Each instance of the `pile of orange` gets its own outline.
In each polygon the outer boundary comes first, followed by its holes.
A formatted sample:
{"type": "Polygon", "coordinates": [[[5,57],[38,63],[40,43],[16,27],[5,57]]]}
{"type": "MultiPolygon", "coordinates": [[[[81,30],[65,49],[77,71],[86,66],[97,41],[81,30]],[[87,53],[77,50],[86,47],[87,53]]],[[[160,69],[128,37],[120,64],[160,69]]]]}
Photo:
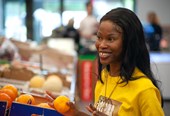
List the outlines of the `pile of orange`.
{"type": "Polygon", "coordinates": [[[6,94],[10,97],[12,101],[14,101],[16,97],[14,92],[10,89],[2,89],[1,88],[0,93],[5,93],[6,94]]]}
{"type": "Polygon", "coordinates": [[[35,98],[30,94],[22,94],[16,98],[16,102],[24,104],[29,104],[34,105],[35,103],[35,98]]]}
{"type": "Polygon", "coordinates": [[[11,106],[12,102],[12,99],[9,97],[10,96],[4,93],[1,93],[0,91],[0,101],[7,101],[7,107],[9,108],[11,106]]]}
{"type": "Polygon", "coordinates": [[[0,101],[7,101],[7,106],[9,109],[12,103],[12,101],[15,101],[23,104],[27,104],[34,105],[39,107],[53,109],[57,111],[62,114],[63,114],[70,110],[70,106],[66,104],[71,100],[69,98],[63,95],[61,95],[55,98],[53,102],[53,107],[51,106],[47,103],[42,103],[36,104],[36,101],[33,95],[29,94],[20,94],[18,97],[18,92],[17,88],[13,85],[12,84],[8,84],[6,85],[0,89],[0,101]]]}
{"type": "Polygon", "coordinates": [[[7,101],[7,107],[9,108],[11,105],[13,100],[14,101],[15,100],[18,94],[18,90],[17,89],[14,85],[10,84],[8,84],[4,86],[0,89],[0,101],[7,101]]]}
{"type": "Polygon", "coordinates": [[[15,86],[11,84],[8,84],[4,86],[3,89],[9,89],[13,91],[15,95],[14,97],[16,98],[18,95],[18,90],[15,86]]]}
{"type": "Polygon", "coordinates": [[[53,102],[54,106],[54,107],[59,113],[63,114],[67,112],[70,108],[67,104],[68,101],[69,103],[70,99],[69,98],[63,95],[58,96],[53,102]]]}
{"type": "Polygon", "coordinates": [[[53,109],[48,103],[40,103],[36,105],[36,106],[44,108],[53,109]]]}

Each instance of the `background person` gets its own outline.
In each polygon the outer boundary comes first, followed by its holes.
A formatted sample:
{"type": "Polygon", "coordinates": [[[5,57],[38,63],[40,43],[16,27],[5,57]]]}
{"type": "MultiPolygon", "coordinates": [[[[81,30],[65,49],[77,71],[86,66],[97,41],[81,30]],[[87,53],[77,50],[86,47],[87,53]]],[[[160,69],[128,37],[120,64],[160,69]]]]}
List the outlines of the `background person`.
{"type": "Polygon", "coordinates": [[[162,27],[160,26],[157,14],[154,12],[149,12],[147,15],[147,19],[149,23],[150,28],[149,31],[146,31],[146,40],[149,46],[149,50],[152,51],[158,51],[162,50],[160,48],[160,44],[162,37],[162,27]]]}
{"type": "Polygon", "coordinates": [[[78,53],[79,51],[79,43],[80,35],[78,30],[74,28],[74,20],[72,17],[68,22],[67,26],[64,27],[63,32],[63,37],[66,38],[68,37],[74,39],[74,42],[76,47],[75,48],[78,53]]]}
{"type": "Polygon", "coordinates": [[[80,45],[82,49],[82,50],[86,50],[83,48],[85,48],[89,49],[91,44],[95,45],[94,44],[93,39],[94,39],[97,31],[98,23],[96,18],[93,14],[93,6],[91,2],[89,0],[86,4],[86,6],[87,16],[81,21],[79,29],[80,37],[81,37],[80,41],[80,45]]]}

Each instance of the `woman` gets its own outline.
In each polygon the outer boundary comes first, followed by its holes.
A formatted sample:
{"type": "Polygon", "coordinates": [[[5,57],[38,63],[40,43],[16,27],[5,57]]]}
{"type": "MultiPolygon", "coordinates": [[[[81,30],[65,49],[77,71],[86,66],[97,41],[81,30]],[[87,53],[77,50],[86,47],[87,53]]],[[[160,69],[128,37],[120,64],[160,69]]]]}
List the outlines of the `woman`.
{"type": "Polygon", "coordinates": [[[112,10],[102,17],[99,28],[97,33],[98,39],[96,42],[96,47],[98,51],[99,55],[99,71],[100,73],[98,81],[96,85],[95,94],[95,104],[96,109],[109,115],[130,116],[160,116],[164,115],[161,106],[161,96],[158,88],[157,83],[152,74],[150,66],[150,59],[148,51],[146,46],[144,37],[143,28],[137,16],[131,11],[127,9],[123,8],[118,8],[112,10]],[[103,108],[106,105],[110,107],[103,108]]]}
{"type": "MultiPolygon", "coordinates": [[[[143,28],[137,16],[131,11],[127,9],[123,8],[117,8],[112,10],[107,13],[101,18],[97,35],[96,47],[98,52],[99,58],[98,57],[99,65],[99,71],[98,80],[96,84],[95,91],[95,98],[94,105],[87,106],[88,111],[92,113],[95,116],[130,116],[163,116],[164,114],[161,105],[162,102],[160,92],[157,83],[152,74],[150,66],[150,60],[149,53],[146,46],[144,37],[143,28]]],[[[69,102],[68,104],[72,109],[64,115],[77,116],[84,116],[88,115],[76,109],[73,103],[69,102]]]]}

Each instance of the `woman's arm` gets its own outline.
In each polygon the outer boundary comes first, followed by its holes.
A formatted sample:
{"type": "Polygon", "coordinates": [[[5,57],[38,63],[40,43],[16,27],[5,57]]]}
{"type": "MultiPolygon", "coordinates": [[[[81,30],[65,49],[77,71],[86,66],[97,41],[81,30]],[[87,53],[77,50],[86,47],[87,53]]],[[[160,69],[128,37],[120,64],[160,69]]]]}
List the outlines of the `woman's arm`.
{"type": "Polygon", "coordinates": [[[151,88],[148,89],[142,92],[141,93],[139,96],[139,101],[138,101],[140,110],[141,112],[141,116],[164,116],[164,112],[161,106],[161,97],[158,90],[151,88]]]}

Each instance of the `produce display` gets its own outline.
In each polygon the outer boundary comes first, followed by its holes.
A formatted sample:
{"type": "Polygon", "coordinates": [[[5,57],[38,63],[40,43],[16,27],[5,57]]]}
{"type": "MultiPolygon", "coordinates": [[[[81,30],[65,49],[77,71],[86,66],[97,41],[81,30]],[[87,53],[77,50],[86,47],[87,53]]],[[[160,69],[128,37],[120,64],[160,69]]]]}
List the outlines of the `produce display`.
{"type": "Polygon", "coordinates": [[[18,90],[17,89],[14,85],[8,84],[4,86],[0,89],[0,101],[7,101],[7,105],[8,104],[7,106],[9,109],[13,101],[15,101],[15,100],[18,95],[18,90]]]}
{"type": "Polygon", "coordinates": [[[43,85],[45,81],[45,78],[44,77],[39,75],[37,75],[33,76],[30,80],[30,87],[33,88],[41,88],[43,85]]]}
{"type": "Polygon", "coordinates": [[[52,109],[55,109],[52,107],[47,103],[40,103],[34,106],[45,108],[52,109]]]}
{"type": "Polygon", "coordinates": [[[61,91],[63,87],[63,83],[61,79],[57,76],[54,75],[54,76],[47,77],[47,79],[44,83],[42,87],[42,89],[50,91],[53,91],[56,92],[54,91],[59,92],[61,91]]]}
{"type": "Polygon", "coordinates": [[[11,84],[9,84],[5,85],[2,89],[2,90],[5,89],[11,90],[15,95],[14,96],[15,99],[18,95],[18,90],[15,86],[11,84]]]}
{"type": "Polygon", "coordinates": [[[11,108],[10,107],[12,103],[12,100],[10,96],[8,94],[4,93],[1,93],[0,91],[0,101],[7,101],[7,108],[11,108]]]}
{"type": "Polygon", "coordinates": [[[17,103],[33,106],[39,107],[47,109],[55,110],[60,113],[62,114],[68,111],[70,108],[67,104],[70,100],[67,96],[61,95],[57,96],[55,99],[51,100],[50,100],[45,97],[38,95],[30,93],[23,93],[17,89],[14,85],[8,84],[4,86],[0,89],[0,101],[6,101],[7,103],[7,107],[9,110],[12,104],[13,103],[17,103]],[[39,98],[44,99],[40,101],[38,100],[40,100],[39,98]],[[53,104],[53,106],[52,106],[48,104],[53,104]],[[17,97],[16,95],[17,93],[17,97]]]}
{"type": "MultiPolygon", "coordinates": [[[[48,109],[55,110],[60,113],[66,112],[70,108],[66,104],[67,101],[74,100],[75,95],[74,90],[75,92],[76,74],[76,56],[74,55],[67,54],[63,52],[44,46],[31,47],[31,43],[25,43],[13,40],[9,42],[15,47],[15,51],[11,52],[17,52],[17,57],[14,56],[9,58],[3,57],[4,54],[0,54],[1,55],[0,60],[4,62],[0,62],[0,102],[7,102],[7,110],[14,113],[13,110],[19,108],[20,106],[27,107],[29,106],[35,108],[42,108],[47,109],[48,114],[48,109]],[[50,92],[56,96],[56,99],[52,100],[47,99],[46,95],[46,91],[50,92]],[[53,102],[54,106],[48,104],[53,102]]],[[[43,109],[39,109],[40,112],[43,109]]]]}
{"type": "Polygon", "coordinates": [[[36,103],[35,102],[35,98],[30,94],[22,94],[18,96],[15,101],[23,104],[28,104],[35,105],[36,103]]]}
{"type": "Polygon", "coordinates": [[[68,97],[64,96],[60,95],[62,96],[59,96],[53,101],[54,107],[56,110],[62,114],[68,111],[70,108],[67,104],[68,101],[69,103],[70,99],[68,97]]]}

